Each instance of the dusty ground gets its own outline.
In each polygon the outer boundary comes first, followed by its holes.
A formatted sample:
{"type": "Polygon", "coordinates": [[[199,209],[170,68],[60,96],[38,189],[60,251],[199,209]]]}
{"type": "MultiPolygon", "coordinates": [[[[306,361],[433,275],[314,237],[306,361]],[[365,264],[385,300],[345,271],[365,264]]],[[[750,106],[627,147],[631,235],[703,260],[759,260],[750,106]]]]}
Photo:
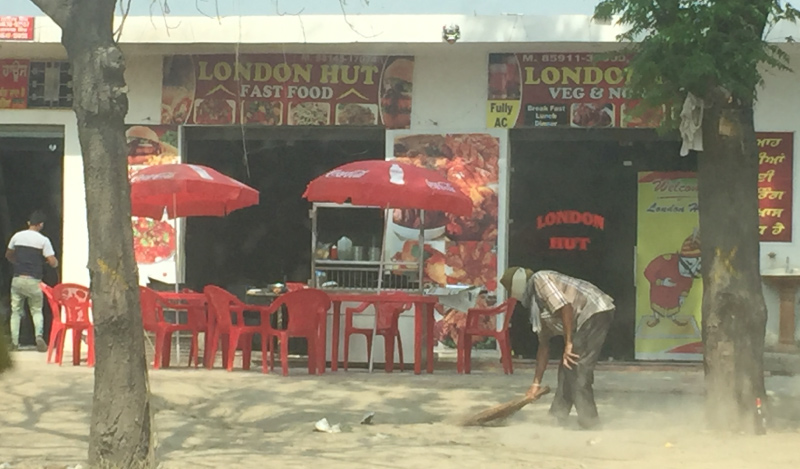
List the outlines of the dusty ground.
{"type": "MultiPolygon", "coordinates": [[[[698,371],[668,372],[598,372],[595,389],[605,429],[588,432],[553,427],[547,423],[546,412],[551,397],[530,405],[498,428],[461,428],[451,422],[468,412],[515,397],[528,387],[533,370],[520,369],[511,377],[493,372],[479,372],[464,377],[447,370],[431,375],[354,371],[311,377],[298,367],[286,378],[274,374],[176,369],[152,371],[150,380],[155,398],[158,458],[164,468],[203,467],[310,467],[322,463],[331,468],[499,467],[652,469],[733,468],[797,468],[800,433],[800,378],[770,377],[767,383],[777,412],[776,428],[767,437],[720,436],[703,433],[701,424],[702,376],[698,371]],[[343,426],[342,434],[312,433],[313,423],[323,417],[343,426]],[[357,424],[367,410],[377,413],[372,427],[357,424]]],[[[19,352],[16,370],[0,379],[0,460],[16,468],[84,463],[87,447],[88,423],[93,375],[87,367],[45,365],[43,356],[34,352],[19,352]]],[[[551,369],[544,380],[552,385],[556,375],[551,369]]]]}

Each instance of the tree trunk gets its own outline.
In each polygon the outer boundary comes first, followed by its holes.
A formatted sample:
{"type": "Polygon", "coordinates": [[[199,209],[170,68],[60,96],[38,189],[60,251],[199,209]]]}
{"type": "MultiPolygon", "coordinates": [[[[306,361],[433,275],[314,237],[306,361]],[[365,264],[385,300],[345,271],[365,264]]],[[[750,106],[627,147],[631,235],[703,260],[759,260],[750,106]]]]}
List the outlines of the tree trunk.
{"type": "Polygon", "coordinates": [[[758,179],[758,154],[754,125],[752,103],[742,104],[730,99],[724,91],[718,90],[706,99],[703,123],[704,150],[699,157],[699,198],[704,290],[702,313],[707,418],[713,429],[752,432],[754,428],[755,400],[765,398],[763,367],[764,340],[767,315],[763,297],[759,267],[759,231],[757,187],[758,179]]]}
{"type": "Polygon", "coordinates": [[[124,121],[128,106],[124,76],[124,59],[113,38],[113,17],[116,0],[34,0],[62,29],[62,40],[67,52],[73,74],[74,110],[76,114],[84,167],[89,243],[88,267],[90,275],[96,349],[95,380],[89,444],[89,462],[92,467],[109,468],[146,468],[154,466],[151,407],[139,300],[137,267],[134,261],[124,121]]]}

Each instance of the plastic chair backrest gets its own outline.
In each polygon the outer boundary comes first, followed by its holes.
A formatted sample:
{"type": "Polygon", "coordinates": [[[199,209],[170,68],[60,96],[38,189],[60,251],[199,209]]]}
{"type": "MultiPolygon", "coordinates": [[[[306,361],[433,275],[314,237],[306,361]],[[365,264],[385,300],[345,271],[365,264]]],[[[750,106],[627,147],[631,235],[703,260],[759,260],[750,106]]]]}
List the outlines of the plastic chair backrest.
{"type": "Polygon", "coordinates": [[[503,327],[501,330],[504,331],[509,328],[511,318],[514,312],[517,302],[516,298],[509,298],[499,306],[505,307],[505,313],[503,327]]]}
{"type": "Polygon", "coordinates": [[[320,320],[327,312],[331,305],[331,299],[326,293],[320,290],[311,288],[307,288],[283,294],[275,301],[286,306],[287,310],[288,318],[287,330],[290,335],[299,333],[305,335],[313,333],[317,330],[320,320]]]}
{"type": "Polygon", "coordinates": [[[227,327],[233,326],[231,315],[231,306],[241,306],[242,304],[237,297],[224,289],[213,285],[208,285],[203,289],[208,301],[209,312],[215,316],[218,326],[227,327]]]}
{"type": "Polygon", "coordinates": [[[395,317],[410,309],[413,305],[408,298],[408,294],[403,292],[390,292],[386,293],[382,293],[378,296],[388,302],[381,302],[379,310],[377,328],[382,329],[386,329],[394,325],[395,317]]]}
{"type": "Polygon", "coordinates": [[[55,299],[64,307],[66,322],[79,323],[91,323],[90,311],[92,306],[89,288],[78,284],[62,283],[54,287],[53,292],[55,299]]]}
{"type": "Polygon", "coordinates": [[[56,299],[54,295],[53,288],[46,284],[42,282],[40,284],[40,288],[48,302],[49,306],[51,310],[52,319],[54,323],[62,323],[61,313],[61,309],[60,305],[56,299]]]}
{"type": "Polygon", "coordinates": [[[285,285],[287,292],[292,292],[304,289],[308,289],[310,287],[309,286],[303,283],[299,282],[287,282],[285,285]]]}
{"type": "Polygon", "coordinates": [[[163,322],[163,317],[162,313],[163,303],[157,292],[147,287],[139,286],[142,321],[146,329],[150,328],[151,329],[157,327],[160,322],[163,322]]]}

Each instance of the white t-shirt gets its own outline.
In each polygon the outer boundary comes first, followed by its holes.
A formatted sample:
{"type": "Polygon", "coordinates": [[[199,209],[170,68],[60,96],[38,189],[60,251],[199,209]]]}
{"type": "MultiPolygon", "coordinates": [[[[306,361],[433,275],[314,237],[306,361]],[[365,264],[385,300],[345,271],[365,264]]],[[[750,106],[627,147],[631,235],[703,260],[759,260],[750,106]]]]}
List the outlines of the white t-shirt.
{"type": "Polygon", "coordinates": [[[43,275],[43,262],[45,258],[55,255],[51,242],[48,238],[37,231],[28,229],[18,232],[12,236],[8,246],[8,250],[13,250],[15,254],[14,276],[18,276],[22,275],[32,277],[37,279],[41,279],[43,275]]]}

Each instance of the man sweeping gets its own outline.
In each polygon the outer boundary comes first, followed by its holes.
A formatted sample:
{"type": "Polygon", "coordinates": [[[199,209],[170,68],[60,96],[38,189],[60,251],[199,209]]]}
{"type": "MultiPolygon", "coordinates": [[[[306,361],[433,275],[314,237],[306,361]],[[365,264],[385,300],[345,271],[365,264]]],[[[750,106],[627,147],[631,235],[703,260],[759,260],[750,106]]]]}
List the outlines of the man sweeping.
{"type": "Polygon", "coordinates": [[[614,300],[591,283],[552,271],[539,271],[535,273],[528,269],[513,266],[505,272],[500,282],[513,298],[529,309],[533,332],[539,337],[534,380],[527,394],[535,397],[541,387],[542,379],[548,363],[550,338],[563,334],[565,344],[563,356],[559,366],[557,390],[549,412],[561,424],[565,423],[574,404],[577,412],[579,425],[584,429],[591,429],[600,425],[592,388],[595,366],[614,314],[614,300]]]}

